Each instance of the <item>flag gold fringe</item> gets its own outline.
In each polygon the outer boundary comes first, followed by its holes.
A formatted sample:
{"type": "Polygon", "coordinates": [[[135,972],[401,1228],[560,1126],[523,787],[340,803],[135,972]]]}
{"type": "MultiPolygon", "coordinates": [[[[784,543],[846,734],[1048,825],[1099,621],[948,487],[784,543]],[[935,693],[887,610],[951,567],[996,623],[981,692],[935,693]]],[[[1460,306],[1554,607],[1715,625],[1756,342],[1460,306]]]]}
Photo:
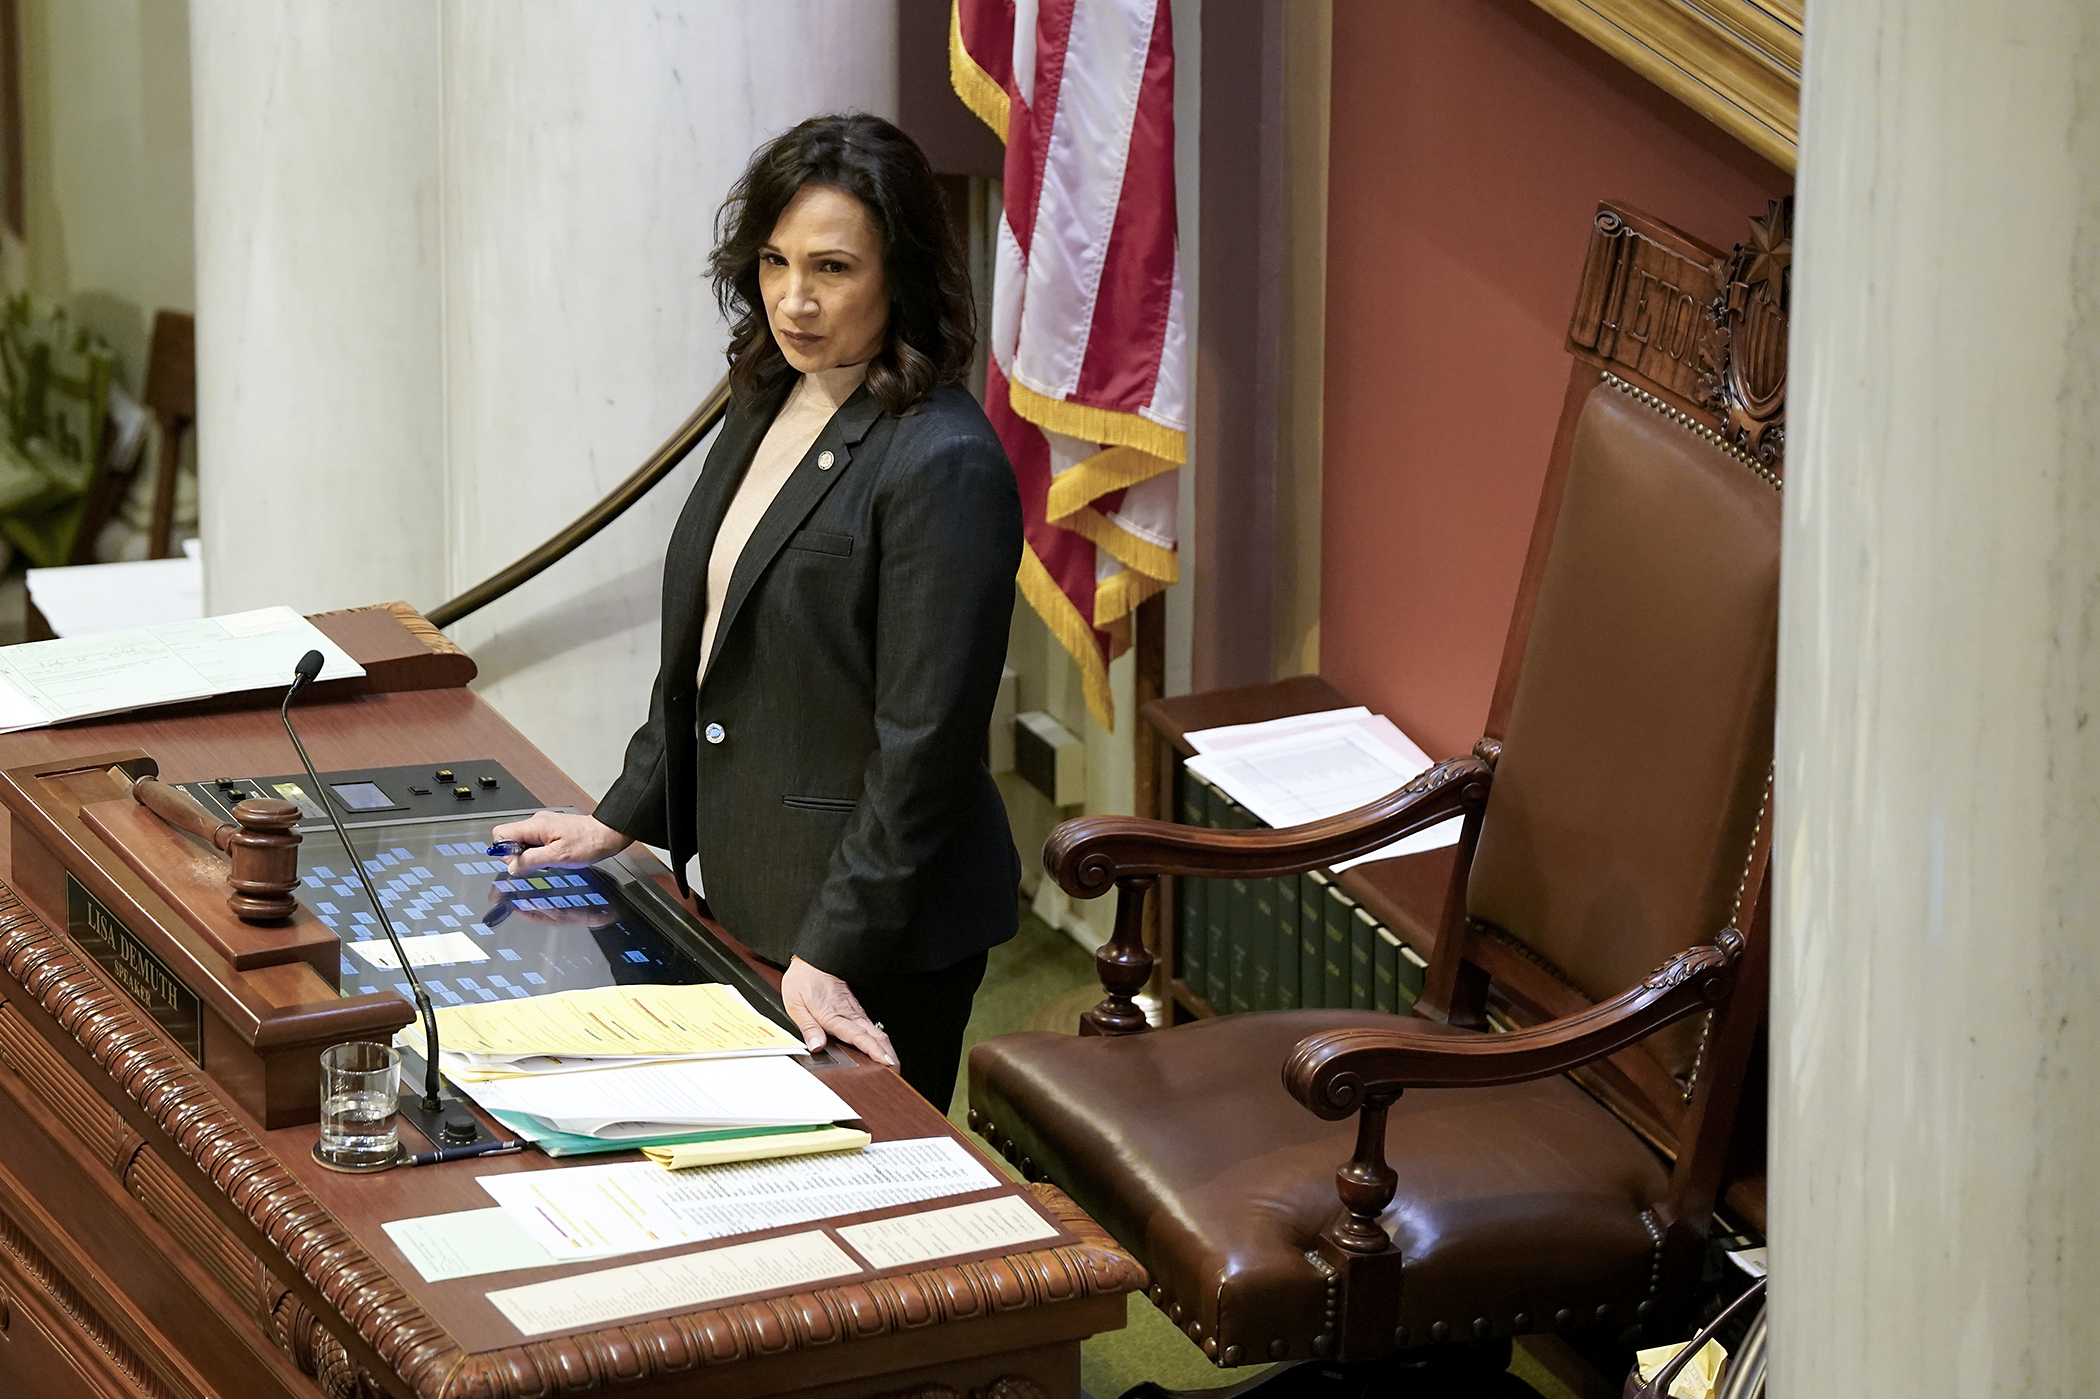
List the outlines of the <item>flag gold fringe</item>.
{"type": "Polygon", "coordinates": [[[1128,646],[1129,619],[1143,602],[1164,590],[1170,582],[1128,568],[1107,578],[1097,580],[1095,603],[1095,627],[1121,635],[1123,648],[1128,646]]]}
{"type": "Polygon", "coordinates": [[[1138,415],[1055,399],[1034,391],[1009,374],[1009,401],[1016,412],[1041,428],[1089,442],[1132,448],[1177,466],[1186,460],[1186,434],[1138,415]]]}
{"type": "Polygon", "coordinates": [[[950,43],[951,82],[957,95],[969,109],[990,127],[1003,143],[1006,138],[1010,109],[1009,96],[996,80],[974,60],[965,47],[960,22],[959,3],[951,3],[950,43]]]}
{"type": "MultiPolygon", "coordinates": [[[[1087,622],[1071,599],[1056,584],[1031,547],[1025,544],[1016,581],[1022,594],[1081,670],[1084,700],[1092,717],[1108,732],[1114,731],[1114,703],[1110,688],[1106,662],[1087,622]]],[[[1128,626],[1121,629],[1122,649],[1128,649],[1128,626]]]]}
{"type": "MultiPolygon", "coordinates": [[[[1052,518],[1052,523],[1088,539],[1125,566],[1157,580],[1161,588],[1179,581],[1177,554],[1122,527],[1103,513],[1088,506],[1066,516],[1052,518]]],[[[1102,611],[1096,603],[1096,622],[1098,626],[1102,611]]]]}
{"type": "Polygon", "coordinates": [[[1130,447],[1112,446],[1085,459],[1055,476],[1047,494],[1045,505],[1047,515],[1053,519],[1072,514],[1102,496],[1176,469],[1176,463],[1130,447]]]}

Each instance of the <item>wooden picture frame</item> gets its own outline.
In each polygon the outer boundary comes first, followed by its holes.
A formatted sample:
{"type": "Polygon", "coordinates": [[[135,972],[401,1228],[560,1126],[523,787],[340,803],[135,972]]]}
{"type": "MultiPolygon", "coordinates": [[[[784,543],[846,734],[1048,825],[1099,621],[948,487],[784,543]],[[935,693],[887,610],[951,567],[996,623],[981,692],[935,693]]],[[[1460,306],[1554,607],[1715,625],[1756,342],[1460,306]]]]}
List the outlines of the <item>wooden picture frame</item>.
{"type": "Polygon", "coordinates": [[[1784,170],[1796,169],[1803,28],[1805,0],[1533,0],[1536,5],[1784,170]]]}

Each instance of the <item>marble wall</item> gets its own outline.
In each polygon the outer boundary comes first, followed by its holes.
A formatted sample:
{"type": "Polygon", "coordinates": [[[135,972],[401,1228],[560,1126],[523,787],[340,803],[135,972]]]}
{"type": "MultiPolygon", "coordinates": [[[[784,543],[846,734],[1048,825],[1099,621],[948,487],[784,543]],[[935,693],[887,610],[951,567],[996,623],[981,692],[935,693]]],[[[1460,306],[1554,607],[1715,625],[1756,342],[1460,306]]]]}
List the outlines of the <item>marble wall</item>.
{"type": "MultiPolygon", "coordinates": [[[[550,0],[492,6],[461,0],[196,0],[192,7],[207,603],[214,612],[281,601],[309,610],[401,597],[430,608],[533,548],[635,468],[719,378],[724,330],[703,275],[715,209],[754,145],[805,116],[835,109],[895,114],[895,15],[889,0],[688,0],[645,6],[550,0]]],[[[482,665],[481,692],[590,791],[610,783],[653,676],[662,544],[699,464],[697,456],[620,522],[546,574],[453,630],[482,665]]]]}
{"type": "Polygon", "coordinates": [[[1794,311],[1778,748],[1771,1170],[1775,1399],[2089,1394],[2100,1337],[2100,1201],[2092,1162],[2100,1145],[2100,939],[2100,501],[2100,5],[2090,0],[1858,0],[1815,7],[1808,30],[1794,311]]]}

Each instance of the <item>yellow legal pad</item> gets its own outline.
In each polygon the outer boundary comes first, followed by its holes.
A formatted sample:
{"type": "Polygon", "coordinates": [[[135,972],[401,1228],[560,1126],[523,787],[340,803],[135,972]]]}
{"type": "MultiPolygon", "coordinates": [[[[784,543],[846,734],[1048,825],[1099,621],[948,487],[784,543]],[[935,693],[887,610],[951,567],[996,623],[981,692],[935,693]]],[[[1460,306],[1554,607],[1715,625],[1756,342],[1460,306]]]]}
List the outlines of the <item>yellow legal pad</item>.
{"type": "Polygon", "coordinates": [[[867,1132],[834,1126],[811,1131],[739,1137],[643,1147],[643,1153],[656,1164],[670,1170],[682,1170],[700,1166],[845,1151],[859,1151],[868,1145],[872,1137],[867,1132]]]}
{"type": "Polygon", "coordinates": [[[447,1052],[478,1056],[521,1056],[612,1057],[720,1055],[803,1051],[802,1042],[753,1010],[736,990],[719,983],[691,985],[623,985],[440,1008],[436,1012],[444,1046],[447,1052]]]}

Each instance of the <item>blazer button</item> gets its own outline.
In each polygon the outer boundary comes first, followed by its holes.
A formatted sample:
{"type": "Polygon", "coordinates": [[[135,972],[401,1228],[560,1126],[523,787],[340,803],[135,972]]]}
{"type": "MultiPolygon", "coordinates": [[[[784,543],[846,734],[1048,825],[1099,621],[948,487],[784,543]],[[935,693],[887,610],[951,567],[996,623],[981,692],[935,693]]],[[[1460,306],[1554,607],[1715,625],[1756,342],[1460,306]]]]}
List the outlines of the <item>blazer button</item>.
{"type": "Polygon", "coordinates": [[[718,745],[722,743],[727,735],[722,723],[712,722],[705,727],[704,736],[707,742],[718,745]]]}
{"type": "Polygon", "coordinates": [[[820,470],[830,470],[835,460],[834,453],[828,450],[821,453],[816,461],[820,470]]]}

